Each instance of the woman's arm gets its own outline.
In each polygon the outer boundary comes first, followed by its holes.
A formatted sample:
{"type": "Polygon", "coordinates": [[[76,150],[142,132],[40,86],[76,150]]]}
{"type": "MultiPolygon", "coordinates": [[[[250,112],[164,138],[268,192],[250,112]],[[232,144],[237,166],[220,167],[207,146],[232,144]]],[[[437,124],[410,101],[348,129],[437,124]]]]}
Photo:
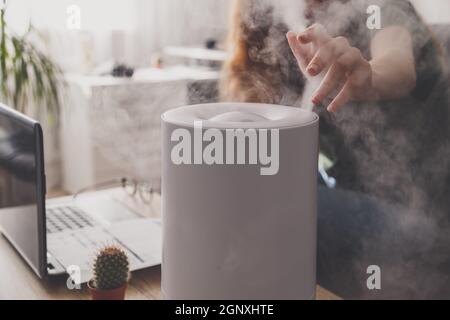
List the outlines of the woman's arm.
{"type": "Polygon", "coordinates": [[[378,32],[371,41],[371,51],[372,59],[370,62],[372,69],[372,89],[377,99],[394,99],[403,97],[410,93],[416,86],[416,74],[412,40],[411,36],[408,30],[402,27],[396,26],[392,26],[378,32]]]}
{"type": "Polygon", "coordinates": [[[400,98],[410,93],[415,86],[416,76],[411,35],[404,27],[394,26],[379,31],[372,40],[371,45],[372,60],[368,61],[364,58],[359,49],[351,46],[346,38],[341,37],[333,38],[328,34],[323,26],[316,24],[299,34],[290,31],[287,35],[288,41],[302,71],[307,77],[315,77],[323,73],[324,77],[319,87],[312,96],[312,103],[317,104],[323,102],[325,98],[332,96],[334,99],[328,107],[328,111],[334,112],[350,101],[361,101],[391,99],[400,98]]]}

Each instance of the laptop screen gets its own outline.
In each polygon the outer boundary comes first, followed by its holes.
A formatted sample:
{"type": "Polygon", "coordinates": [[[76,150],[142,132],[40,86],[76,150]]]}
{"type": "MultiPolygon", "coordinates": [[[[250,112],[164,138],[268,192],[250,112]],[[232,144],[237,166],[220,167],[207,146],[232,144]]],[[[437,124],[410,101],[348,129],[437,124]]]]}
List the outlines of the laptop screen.
{"type": "Polygon", "coordinates": [[[36,122],[23,116],[8,108],[0,105],[0,228],[3,233],[36,272],[41,276],[40,263],[42,257],[43,241],[39,234],[45,224],[40,216],[39,200],[43,199],[44,195],[38,185],[42,186],[43,172],[40,161],[40,127],[36,122]]]}

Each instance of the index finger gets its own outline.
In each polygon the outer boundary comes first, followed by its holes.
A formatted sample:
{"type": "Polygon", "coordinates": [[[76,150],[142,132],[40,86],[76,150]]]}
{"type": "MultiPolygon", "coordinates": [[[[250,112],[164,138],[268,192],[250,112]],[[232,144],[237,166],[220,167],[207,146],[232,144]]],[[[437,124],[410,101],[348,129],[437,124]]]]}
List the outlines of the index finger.
{"type": "Polygon", "coordinates": [[[309,27],[304,31],[300,33],[297,37],[298,41],[302,43],[303,44],[313,43],[318,44],[322,44],[326,43],[332,39],[330,35],[328,33],[323,25],[319,24],[315,24],[310,27],[309,27]]]}
{"type": "Polygon", "coordinates": [[[302,72],[306,72],[306,66],[308,65],[309,61],[311,58],[308,51],[302,44],[298,42],[297,36],[298,35],[294,32],[291,31],[286,34],[291,49],[302,71],[302,72]]]}

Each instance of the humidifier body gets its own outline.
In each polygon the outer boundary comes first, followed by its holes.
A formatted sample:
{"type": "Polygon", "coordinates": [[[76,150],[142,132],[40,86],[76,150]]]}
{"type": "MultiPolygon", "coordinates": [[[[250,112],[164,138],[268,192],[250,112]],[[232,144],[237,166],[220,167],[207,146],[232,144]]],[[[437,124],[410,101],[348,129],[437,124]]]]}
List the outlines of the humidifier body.
{"type": "Polygon", "coordinates": [[[315,298],[316,276],[317,164],[318,152],[318,116],[311,112],[297,108],[261,104],[223,103],[182,107],[166,112],[162,117],[162,203],[163,237],[162,287],[164,299],[311,299],[315,298]],[[239,148],[245,148],[245,158],[240,152],[239,148]]]}

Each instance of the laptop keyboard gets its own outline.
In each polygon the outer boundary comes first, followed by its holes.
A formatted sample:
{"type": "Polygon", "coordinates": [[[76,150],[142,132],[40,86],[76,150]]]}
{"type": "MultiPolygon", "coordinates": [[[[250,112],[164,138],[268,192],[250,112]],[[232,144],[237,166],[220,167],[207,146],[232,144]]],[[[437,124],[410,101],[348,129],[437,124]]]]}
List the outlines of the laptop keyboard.
{"type": "Polygon", "coordinates": [[[81,210],[73,206],[60,206],[52,208],[47,208],[46,212],[47,232],[49,234],[60,232],[66,230],[74,230],[88,227],[92,227],[98,225],[91,217],[81,210]]]}
{"type": "Polygon", "coordinates": [[[109,245],[116,245],[121,247],[126,253],[130,262],[130,267],[135,267],[145,263],[144,259],[137,253],[130,251],[127,246],[118,239],[106,229],[102,227],[90,227],[74,231],[67,230],[59,233],[49,234],[47,238],[48,252],[64,266],[77,265],[84,272],[92,269],[92,263],[98,250],[103,247],[109,245]]]}
{"type": "Polygon", "coordinates": [[[110,225],[104,225],[76,206],[58,204],[47,207],[47,247],[50,264],[49,269],[56,274],[64,272],[69,266],[75,266],[80,269],[82,282],[88,281],[92,276],[92,263],[98,250],[107,245],[117,245],[123,248],[129,258],[131,270],[140,269],[144,267],[156,265],[161,263],[161,225],[151,219],[135,219],[117,222],[110,225]]]}

